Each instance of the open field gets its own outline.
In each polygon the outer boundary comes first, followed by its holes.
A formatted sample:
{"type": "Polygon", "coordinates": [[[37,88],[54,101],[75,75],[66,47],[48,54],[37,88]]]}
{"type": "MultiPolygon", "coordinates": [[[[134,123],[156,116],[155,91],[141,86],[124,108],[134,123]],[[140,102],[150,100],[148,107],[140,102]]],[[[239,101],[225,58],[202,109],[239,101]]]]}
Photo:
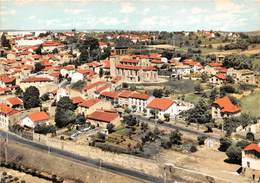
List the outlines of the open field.
{"type": "Polygon", "coordinates": [[[214,181],[219,182],[224,181],[231,182],[237,182],[237,183],[241,182],[246,182],[250,181],[248,180],[244,177],[239,175],[235,172],[241,167],[239,165],[226,163],[223,161],[227,158],[224,152],[221,152],[217,150],[217,145],[216,147],[211,148],[203,147],[198,149],[200,150],[196,152],[191,154],[184,154],[174,151],[165,150],[165,151],[161,153],[162,160],[161,158],[162,163],[165,162],[173,164],[177,166],[181,166],[190,170],[193,170],[198,172],[202,172],[219,178],[220,179],[214,181]]]}
{"type": "Polygon", "coordinates": [[[157,45],[147,45],[147,47],[157,49],[173,49],[177,48],[177,46],[168,44],[161,44],[157,45]]]}
{"type": "Polygon", "coordinates": [[[249,113],[257,117],[260,117],[260,91],[257,91],[247,96],[241,98],[241,101],[242,111],[245,112],[249,113]]]}
{"type": "Polygon", "coordinates": [[[206,54],[206,53],[209,54],[223,55],[238,54],[242,55],[242,54],[246,55],[250,55],[259,54],[260,52],[260,48],[256,47],[257,48],[253,48],[248,50],[242,51],[239,49],[230,50],[222,51],[215,51],[203,53],[206,54]]]}

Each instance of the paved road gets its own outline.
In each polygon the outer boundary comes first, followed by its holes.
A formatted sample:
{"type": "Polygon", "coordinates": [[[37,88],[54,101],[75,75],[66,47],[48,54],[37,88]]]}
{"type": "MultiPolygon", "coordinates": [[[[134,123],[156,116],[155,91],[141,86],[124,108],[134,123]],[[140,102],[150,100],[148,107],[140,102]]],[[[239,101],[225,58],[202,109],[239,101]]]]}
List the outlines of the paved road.
{"type": "MultiPolygon", "coordinates": [[[[188,133],[199,136],[200,135],[204,135],[211,138],[212,139],[219,141],[220,137],[218,136],[213,135],[208,133],[201,132],[190,128],[182,127],[178,125],[179,126],[169,123],[157,123],[158,126],[165,127],[171,129],[178,129],[179,131],[188,133]]],[[[153,123],[155,124],[155,121],[138,115],[135,115],[140,122],[153,123]]]]}
{"type": "Polygon", "coordinates": [[[6,138],[8,133],[8,140],[14,141],[23,144],[25,144],[36,150],[44,151],[52,153],[53,155],[60,156],[66,159],[71,160],[84,165],[91,166],[95,168],[101,168],[108,171],[125,176],[128,176],[136,179],[142,182],[152,182],[159,183],[164,182],[163,179],[155,176],[142,173],[141,172],[121,167],[107,163],[102,161],[102,162],[98,159],[93,159],[83,156],[78,155],[70,152],[55,148],[46,146],[47,145],[37,143],[20,137],[8,132],[7,132],[0,130],[0,138],[6,138]]]}

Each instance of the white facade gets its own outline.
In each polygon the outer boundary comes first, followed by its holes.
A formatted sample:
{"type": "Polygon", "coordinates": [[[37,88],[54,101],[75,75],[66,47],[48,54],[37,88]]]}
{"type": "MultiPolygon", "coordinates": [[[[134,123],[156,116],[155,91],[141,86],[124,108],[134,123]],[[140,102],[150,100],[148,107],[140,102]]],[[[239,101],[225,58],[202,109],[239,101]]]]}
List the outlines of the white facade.
{"type": "Polygon", "coordinates": [[[128,103],[129,109],[132,109],[133,111],[133,106],[136,106],[136,109],[135,107],[136,112],[140,112],[140,113],[144,112],[144,109],[146,109],[147,104],[155,97],[151,96],[146,100],[134,98],[130,98],[128,99],[128,103]]]}
{"type": "Polygon", "coordinates": [[[31,128],[35,128],[36,125],[40,125],[44,124],[48,125],[49,124],[48,120],[38,121],[36,122],[38,123],[33,122],[29,117],[24,117],[26,118],[22,119],[21,124],[21,126],[26,126],[31,128]]]}

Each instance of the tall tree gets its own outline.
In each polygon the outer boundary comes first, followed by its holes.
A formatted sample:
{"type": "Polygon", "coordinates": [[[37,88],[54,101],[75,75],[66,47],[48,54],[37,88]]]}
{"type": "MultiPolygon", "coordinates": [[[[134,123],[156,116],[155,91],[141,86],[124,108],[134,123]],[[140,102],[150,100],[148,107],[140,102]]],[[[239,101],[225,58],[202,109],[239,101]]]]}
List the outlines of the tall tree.
{"type": "Polygon", "coordinates": [[[56,125],[59,129],[60,128],[67,126],[70,122],[71,123],[75,122],[76,117],[74,113],[75,107],[70,98],[68,97],[63,97],[58,101],[55,113],[55,119],[56,125]]]}
{"type": "Polygon", "coordinates": [[[33,86],[31,86],[27,88],[24,93],[23,96],[24,107],[27,109],[33,108],[35,107],[39,107],[41,102],[40,99],[40,93],[37,87],[33,86]]]}
{"type": "Polygon", "coordinates": [[[1,37],[1,44],[2,46],[7,48],[10,49],[11,48],[10,41],[7,39],[6,34],[7,33],[3,33],[1,37]]]}

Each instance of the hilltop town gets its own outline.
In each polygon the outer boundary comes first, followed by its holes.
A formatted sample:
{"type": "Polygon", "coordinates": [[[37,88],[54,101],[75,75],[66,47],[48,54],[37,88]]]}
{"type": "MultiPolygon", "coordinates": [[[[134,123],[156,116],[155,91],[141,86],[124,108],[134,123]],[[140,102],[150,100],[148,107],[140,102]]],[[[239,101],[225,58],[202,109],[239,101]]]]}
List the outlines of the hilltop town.
{"type": "MultiPolygon", "coordinates": [[[[122,182],[187,182],[260,182],[260,33],[248,33],[198,30],[193,32],[139,31],[96,31],[82,32],[75,30],[64,32],[49,31],[21,32],[1,32],[0,63],[0,137],[1,183],[10,180],[18,182],[25,178],[21,175],[21,171],[35,178],[34,182],[46,181],[61,182],[122,182]],[[17,177],[8,176],[9,168],[16,172],[17,177]]],[[[29,182],[33,178],[28,178],[23,182],[29,182]]]]}

